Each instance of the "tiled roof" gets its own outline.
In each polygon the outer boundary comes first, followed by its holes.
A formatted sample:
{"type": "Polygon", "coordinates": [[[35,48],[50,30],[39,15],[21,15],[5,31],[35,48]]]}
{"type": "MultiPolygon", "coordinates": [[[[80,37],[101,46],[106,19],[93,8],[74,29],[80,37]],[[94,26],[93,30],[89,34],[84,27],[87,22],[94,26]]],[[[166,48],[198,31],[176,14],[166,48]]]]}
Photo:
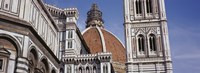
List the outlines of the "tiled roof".
{"type": "Polygon", "coordinates": [[[91,53],[94,54],[94,53],[103,52],[103,47],[102,43],[103,44],[102,42],[105,40],[106,52],[111,52],[112,54],[112,60],[115,62],[125,63],[126,59],[126,58],[125,54],[126,55],[124,46],[122,44],[115,36],[103,28],[101,28],[100,27],[100,31],[97,29],[97,27],[90,27],[92,28],[88,28],[88,30],[86,30],[83,34],[83,36],[89,48],[91,53]],[[104,39],[102,39],[101,34],[100,32],[101,31],[102,33],[102,34],[104,38],[104,39]]]}

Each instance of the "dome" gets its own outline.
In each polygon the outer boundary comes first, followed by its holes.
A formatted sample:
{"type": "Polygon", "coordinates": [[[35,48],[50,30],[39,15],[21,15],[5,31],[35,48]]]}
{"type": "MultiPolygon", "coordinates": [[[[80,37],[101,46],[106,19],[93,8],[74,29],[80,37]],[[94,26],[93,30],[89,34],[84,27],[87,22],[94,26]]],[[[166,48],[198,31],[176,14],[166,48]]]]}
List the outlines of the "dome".
{"type": "Polygon", "coordinates": [[[86,43],[88,46],[90,50],[90,52],[91,54],[103,52],[111,52],[112,54],[112,61],[114,62],[125,63],[126,59],[125,49],[122,43],[111,33],[105,29],[97,26],[95,27],[88,27],[83,33],[83,38],[85,39],[86,43]]]}

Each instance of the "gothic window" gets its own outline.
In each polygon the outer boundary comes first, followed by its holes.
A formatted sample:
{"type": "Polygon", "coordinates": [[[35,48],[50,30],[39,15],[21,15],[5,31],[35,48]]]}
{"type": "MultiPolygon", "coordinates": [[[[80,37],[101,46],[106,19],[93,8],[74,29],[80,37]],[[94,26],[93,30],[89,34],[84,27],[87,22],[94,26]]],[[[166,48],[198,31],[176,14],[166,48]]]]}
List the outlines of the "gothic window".
{"type": "Polygon", "coordinates": [[[70,30],[68,32],[68,38],[73,38],[73,32],[74,31],[70,30]]]}
{"type": "Polygon", "coordinates": [[[29,73],[39,72],[39,70],[37,69],[36,68],[37,63],[36,65],[37,62],[37,58],[38,58],[36,50],[32,49],[31,50],[28,55],[29,67],[29,73]]]}
{"type": "Polygon", "coordinates": [[[106,64],[104,67],[103,65],[103,69],[104,73],[108,73],[108,69],[106,64]]]}
{"type": "Polygon", "coordinates": [[[72,48],[72,40],[69,40],[68,43],[68,48],[72,48]]]}
{"type": "Polygon", "coordinates": [[[106,66],[103,66],[103,73],[106,73],[106,66]]]}
{"type": "Polygon", "coordinates": [[[56,73],[56,71],[54,70],[52,70],[51,73],[56,73]]]}
{"type": "Polygon", "coordinates": [[[136,7],[136,14],[142,14],[142,0],[136,0],[136,5],[135,3],[136,7]]]}
{"type": "Polygon", "coordinates": [[[147,13],[152,13],[152,0],[146,0],[146,5],[147,13]]]}
{"type": "Polygon", "coordinates": [[[81,67],[79,69],[79,73],[83,73],[83,71],[81,67]]]}
{"type": "Polygon", "coordinates": [[[60,73],[64,73],[64,71],[61,67],[60,69],[60,73]]]}
{"type": "Polygon", "coordinates": [[[89,73],[89,67],[86,67],[86,73],[89,73]]]}
{"type": "Polygon", "coordinates": [[[39,62],[38,67],[37,65],[36,72],[34,73],[49,73],[49,66],[48,62],[46,58],[45,58],[40,61],[42,62],[39,62]]]}
{"type": "Polygon", "coordinates": [[[156,51],[156,38],[154,34],[150,34],[149,37],[149,41],[150,51],[156,51]]]}
{"type": "Polygon", "coordinates": [[[93,68],[93,73],[96,73],[96,67],[93,68]]]}
{"type": "Polygon", "coordinates": [[[69,65],[67,68],[67,73],[71,73],[71,67],[69,65]]]}
{"type": "Polygon", "coordinates": [[[139,36],[138,34],[138,44],[139,52],[141,52],[145,51],[144,38],[144,36],[140,34],[139,36]]]}

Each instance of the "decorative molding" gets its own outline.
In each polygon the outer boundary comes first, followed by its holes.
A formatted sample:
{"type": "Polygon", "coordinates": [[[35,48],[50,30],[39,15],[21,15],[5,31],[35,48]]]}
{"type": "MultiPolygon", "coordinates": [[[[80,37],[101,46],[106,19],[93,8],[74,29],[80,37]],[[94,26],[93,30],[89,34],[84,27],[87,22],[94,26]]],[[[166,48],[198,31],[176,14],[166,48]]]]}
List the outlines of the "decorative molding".
{"type": "Polygon", "coordinates": [[[23,44],[23,37],[18,36],[14,36],[16,39],[17,37],[17,40],[21,43],[19,44],[23,44]]]}
{"type": "Polygon", "coordinates": [[[132,28],[131,30],[132,36],[138,35],[139,34],[143,34],[148,35],[146,34],[154,33],[156,36],[158,32],[159,34],[160,32],[159,27],[138,27],[136,28],[132,28]]]}
{"type": "Polygon", "coordinates": [[[141,58],[133,59],[133,62],[137,63],[138,62],[146,62],[144,63],[153,62],[164,62],[164,61],[163,57],[158,58],[160,57],[155,57],[153,58],[141,58]]]}
{"type": "Polygon", "coordinates": [[[143,23],[131,24],[131,28],[142,27],[156,27],[160,26],[160,24],[155,22],[153,23],[145,22],[147,23],[143,23]]]}
{"type": "Polygon", "coordinates": [[[29,40],[28,43],[28,47],[29,47],[33,44],[31,40],[29,40]]]}

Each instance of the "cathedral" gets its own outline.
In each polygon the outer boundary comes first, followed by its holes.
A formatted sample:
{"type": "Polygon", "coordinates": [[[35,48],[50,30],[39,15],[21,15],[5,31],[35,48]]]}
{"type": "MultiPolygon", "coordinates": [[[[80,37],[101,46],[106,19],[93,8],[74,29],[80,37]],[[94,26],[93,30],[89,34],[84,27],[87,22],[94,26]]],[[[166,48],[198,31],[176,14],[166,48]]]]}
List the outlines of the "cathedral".
{"type": "Polygon", "coordinates": [[[90,9],[88,8],[86,23],[85,30],[81,32],[77,25],[78,23],[79,13],[77,8],[64,8],[64,9],[48,4],[44,3],[43,0],[0,0],[0,73],[173,73],[172,68],[172,62],[170,52],[168,33],[167,21],[165,8],[165,4],[164,0],[123,0],[125,4],[121,4],[124,8],[124,23],[125,41],[125,45],[111,32],[107,30],[104,26],[104,22],[103,18],[103,14],[97,4],[92,4],[90,9]]]}

